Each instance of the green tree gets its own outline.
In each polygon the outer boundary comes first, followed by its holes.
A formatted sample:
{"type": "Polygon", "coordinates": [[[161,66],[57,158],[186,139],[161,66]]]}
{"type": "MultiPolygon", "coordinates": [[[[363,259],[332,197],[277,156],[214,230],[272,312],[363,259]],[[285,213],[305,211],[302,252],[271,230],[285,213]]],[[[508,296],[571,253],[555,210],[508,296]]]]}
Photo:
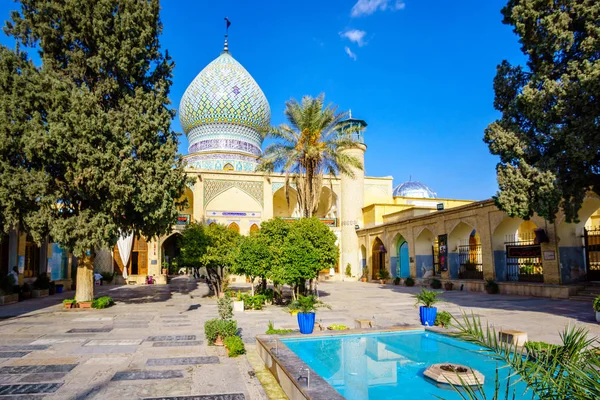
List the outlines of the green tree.
{"type": "Polygon", "coordinates": [[[174,115],[168,96],[172,80],[173,62],[161,50],[159,40],[161,29],[159,0],[21,0],[20,10],[13,12],[4,30],[17,41],[17,50],[1,49],[0,83],[4,92],[0,97],[0,146],[2,162],[0,169],[0,216],[5,233],[17,223],[38,241],[48,235],[79,257],[76,299],[82,301],[93,299],[93,262],[95,249],[113,246],[122,231],[150,237],[170,231],[178,212],[176,206],[186,180],[181,160],[177,153],[177,137],[169,126],[174,115]],[[35,69],[19,48],[39,49],[41,65],[35,69]]]}
{"type": "Polygon", "coordinates": [[[206,252],[207,247],[210,245],[210,240],[205,231],[206,227],[205,225],[198,223],[190,223],[183,231],[180,240],[180,246],[181,244],[179,260],[183,267],[198,269],[204,266],[202,261],[202,257],[206,252]]]}
{"type": "Polygon", "coordinates": [[[231,271],[235,274],[244,275],[250,279],[251,283],[251,295],[254,296],[254,282],[256,278],[261,278],[265,282],[271,268],[271,249],[263,236],[258,233],[241,237],[234,256],[233,266],[231,271]]]}
{"type": "Polygon", "coordinates": [[[293,223],[281,247],[281,262],[274,266],[272,274],[276,279],[295,287],[294,293],[296,297],[299,293],[306,294],[306,280],[311,281],[317,277],[320,270],[332,268],[336,265],[339,255],[339,250],[336,244],[336,235],[316,218],[303,218],[293,223]]]}
{"type": "Polygon", "coordinates": [[[596,0],[562,1],[532,0],[510,0],[502,10],[504,24],[511,25],[519,37],[522,51],[527,57],[527,67],[511,65],[507,60],[498,66],[494,82],[495,98],[494,105],[503,115],[487,127],[484,139],[492,153],[501,157],[496,171],[500,190],[496,198],[497,204],[510,215],[529,219],[534,212],[552,221],[561,207],[568,221],[577,221],[577,215],[587,191],[592,190],[600,194],[600,50],[600,3],[596,0]]]}
{"type": "Polygon", "coordinates": [[[359,129],[343,122],[347,113],[337,113],[337,106],[324,105],[324,95],[315,98],[304,96],[301,103],[293,99],[286,102],[285,115],[289,123],[272,128],[267,135],[277,141],[265,149],[258,169],[270,172],[281,169],[285,174],[285,189],[287,198],[290,183],[294,183],[298,194],[298,203],[303,217],[312,217],[317,211],[325,174],[337,175],[338,172],[353,177],[353,168],[362,169],[363,167],[359,159],[342,151],[357,144],[351,135],[359,129]]]}

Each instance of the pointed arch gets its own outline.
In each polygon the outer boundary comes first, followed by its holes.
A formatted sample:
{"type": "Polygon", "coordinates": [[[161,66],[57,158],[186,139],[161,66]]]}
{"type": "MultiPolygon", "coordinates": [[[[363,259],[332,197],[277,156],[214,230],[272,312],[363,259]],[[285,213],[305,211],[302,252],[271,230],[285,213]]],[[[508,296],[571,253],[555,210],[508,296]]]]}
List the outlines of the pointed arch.
{"type": "Polygon", "coordinates": [[[239,225],[235,222],[231,222],[228,227],[229,230],[238,233],[240,233],[240,229],[239,225]]]}
{"type": "Polygon", "coordinates": [[[250,233],[255,233],[259,231],[259,226],[255,223],[253,223],[250,227],[250,233]]]}
{"type": "Polygon", "coordinates": [[[385,269],[385,254],[387,251],[384,246],[382,240],[377,236],[373,242],[371,253],[371,279],[379,279],[379,274],[380,270],[385,269]]]}

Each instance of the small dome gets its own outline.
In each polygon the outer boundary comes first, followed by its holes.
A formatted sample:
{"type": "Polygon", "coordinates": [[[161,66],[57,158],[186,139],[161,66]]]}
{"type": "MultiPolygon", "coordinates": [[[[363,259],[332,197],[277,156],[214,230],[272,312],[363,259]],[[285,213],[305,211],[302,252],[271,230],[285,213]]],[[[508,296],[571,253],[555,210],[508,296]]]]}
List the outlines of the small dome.
{"type": "Polygon", "coordinates": [[[393,192],[393,197],[404,197],[427,198],[436,198],[437,194],[430,188],[426,185],[420,182],[416,181],[409,181],[401,184],[396,187],[393,192]]]}

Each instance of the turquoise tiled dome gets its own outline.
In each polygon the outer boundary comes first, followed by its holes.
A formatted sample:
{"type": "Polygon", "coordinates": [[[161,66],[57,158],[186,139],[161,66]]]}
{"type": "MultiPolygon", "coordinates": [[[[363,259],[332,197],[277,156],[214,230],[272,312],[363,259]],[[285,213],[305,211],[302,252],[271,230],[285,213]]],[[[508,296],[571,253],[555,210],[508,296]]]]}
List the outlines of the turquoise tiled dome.
{"type": "MultiPolygon", "coordinates": [[[[243,158],[247,161],[248,157],[260,157],[263,137],[260,131],[270,125],[270,108],[264,93],[253,78],[240,63],[235,60],[226,50],[221,55],[210,63],[199,73],[186,90],[180,103],[179,114],[181,124],[189,142],[188,153],[214,153],[214,157],[200,157],[204,160],[215,158],[223,158],[223,153],[231,152],[237,154],[245,154],[243,158]]],[[[245,170],[252,169],[251,166],[245,166],[245,170]]],[[[203,164],[195,166],[204,168],[203,164]]],[[[226,158],[232,158],[230,154],[226,158]]]]}
{"type": "Polygon", "coordinates": [[[409,181],[401,184],[396,187],[393,192],[393,197],[403,197],[426,198],[436,198],[437,194],[430,188],[426,185],[420,182],[416,181],[409,181]]]}

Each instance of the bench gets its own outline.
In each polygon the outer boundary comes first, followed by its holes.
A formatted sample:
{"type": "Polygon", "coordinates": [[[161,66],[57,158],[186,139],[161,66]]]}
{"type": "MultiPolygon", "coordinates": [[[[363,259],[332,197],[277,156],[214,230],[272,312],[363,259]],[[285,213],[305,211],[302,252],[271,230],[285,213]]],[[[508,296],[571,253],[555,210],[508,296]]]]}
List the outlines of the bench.
{"type": "Polygon", "coordinates": [[[355,328],[361,328],[359,329],[368,328],[373,328],[374,326],[374,324],[372,320],[368,319],[356,319],[355,322],[355,328]]]}
{"type": "Polygon", "coordinates": [[[527,332],[516,330],[502,330],[498,332],[499,336],[499,341],[519,346],[523,346],[528,340],[527,332]]]}

